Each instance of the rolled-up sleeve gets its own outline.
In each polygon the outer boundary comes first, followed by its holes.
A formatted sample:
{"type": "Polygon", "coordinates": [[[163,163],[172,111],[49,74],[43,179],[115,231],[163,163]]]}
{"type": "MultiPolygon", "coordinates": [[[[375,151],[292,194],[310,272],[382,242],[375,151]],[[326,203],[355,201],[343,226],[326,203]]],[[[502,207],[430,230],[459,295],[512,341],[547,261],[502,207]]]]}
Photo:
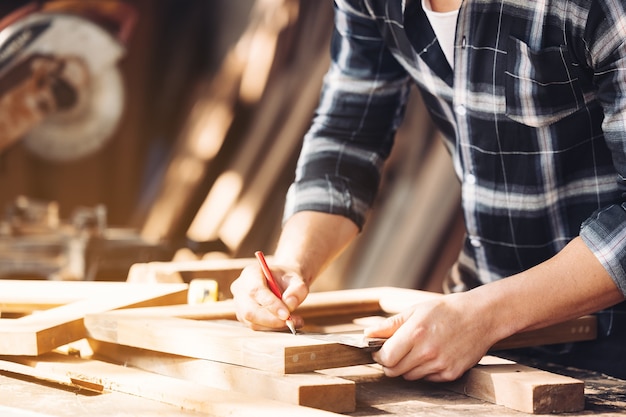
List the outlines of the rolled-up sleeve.
{"type": "Polygon", "coordinates": [[[352,220],[359,228],[363,226],[367,212],[375,199],[380,180],[383,165],[390,152],[396,130],[403,116],[410,84],[410,78],[384,45],[376,21],[361,10],[360,1],[335,1],[335,24],[331,44],[331,65],[324,79],[320,100],[310,128],[305,136],[296,171],[295,179],[288,192],[284,215],[284,221],[299,211],[310,210],[342,215],[352,220]]]}
{"type": "Polygon", "coordinates": [[[587,32],[585,36],[588,47],[590,65],[594,68],[595,77],[598,88],[598,98],[602,104],[604,111],[603,130],[606,142],[612,153],[616,174],[616,180],[621,192],[621,200],[612,205],[601,207],[583,223],[580,234],[583,240],[610,274],[622,293],[626,295],[626,43],[626,27],[624,23],[625,10],[622,2],[603,2],[594,3],[589,15],[587,32]]]}

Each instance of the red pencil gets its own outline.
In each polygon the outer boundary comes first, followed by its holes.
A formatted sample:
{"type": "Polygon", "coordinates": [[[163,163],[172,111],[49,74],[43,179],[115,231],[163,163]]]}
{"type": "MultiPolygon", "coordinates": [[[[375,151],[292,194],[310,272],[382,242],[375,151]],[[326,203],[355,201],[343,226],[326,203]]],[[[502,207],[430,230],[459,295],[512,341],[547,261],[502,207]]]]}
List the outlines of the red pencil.
{"type": "MultiPolygon", "coordinates": [[[[256,251],[255,255],[259,262],[265,277],[268,285],[270,289],[278,298],[282,300],[282,292],[268,266],[262,251],[256,251]]],[[[290,315],[286,321],[287,328],[288,327],[292,333],[292,334],[296,335],[296,330],[290,315]]]]}

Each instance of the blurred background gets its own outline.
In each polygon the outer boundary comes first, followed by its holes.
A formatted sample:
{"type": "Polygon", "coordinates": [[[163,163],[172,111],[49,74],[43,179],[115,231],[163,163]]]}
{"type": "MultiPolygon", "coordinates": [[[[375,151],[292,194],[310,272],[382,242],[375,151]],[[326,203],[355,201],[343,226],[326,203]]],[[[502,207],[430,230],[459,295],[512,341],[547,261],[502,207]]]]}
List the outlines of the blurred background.
{"type": "MultiPolygon", "coordinates": [[[[258,249],[272,254],[280,229],[285,192],[292,179],[300,144],[318,101],[321,81],[328,64],[328,47],[333,20],[332,1],[282,0],[71,0],[31,1],[3,0],[0,4],[0,17],[4,17],[0,34],[0,131],[0,205],[0,278],[84,280],[125,280],[131,265],[145,262],[248,258],[258,249]],[[72,110],[69,105],[91,95],[109,96],[97,106],[72,110]],[[100,90],[81,86],[84,80],[101,80],[100,90]],[[71,55],[96,64],[71,66],[71,55]],[[80,17],[78,22],[57,18],[58,12],[80,17]],[[27,41],[22,40],[38,31],[44,34],[27,41]],[[88,36],[107,38],[92,44],[88,36]]],[[[464,227],[459,212],[459,190],[447,152],[423,108],[419,95],[415,91],[386,169],[381,192],[363,234],[316,282],[319,290],[384,285],[440,291],[440,280],[457,256],[464,227]]]]}

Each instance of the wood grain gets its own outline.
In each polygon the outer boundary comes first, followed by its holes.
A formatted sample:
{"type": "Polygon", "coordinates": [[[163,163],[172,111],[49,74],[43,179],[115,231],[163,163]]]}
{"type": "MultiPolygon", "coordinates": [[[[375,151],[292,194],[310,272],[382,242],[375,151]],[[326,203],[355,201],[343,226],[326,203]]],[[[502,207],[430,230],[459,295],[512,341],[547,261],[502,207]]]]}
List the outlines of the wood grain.
{"type": "Polygon", "coordinates": [[[540,414],[573,412],[583,410],[585,405],[584,382],[576,379],[540,370],[495,357],[485,357],[481,364],[476,365],[459,380],[447,384],[448,388],[461,393],[513,409],[528,413],[540,414]]]}
{"type": "Polygon", "coordinates": [[[200,412],[213,416],[241,416],[278,417],[283,416],[322,417],[337,416],[338,414],[312,408],[295,405],[231,391],[222,390],[182,380],[95,360],[87,360],[50,353],[37,358],[14,357],[15,361],[46,375],[56,375],[60,379],[68,378],[86,384],[100,385],[106,390],[129,394],[177,406],[182,409],[200,412]]]}
{"type": "Polygon", "coordinates": [[[168,376],[229,391],[236,391],[241,393],[339,413],[354,412],[356,405],[356,385],[353,381],[313,372],[288,375],[282,375],[250,368],[213,361],[192,358],[114,344],[94,340],[90,340],[90,345],[95,355],[94,357],[168,376]]]}
{"type": "MultiPolygon", "coordinates": [[[[445,389],[514,410],[534,414],[560,413],[582,411],[585,405],[584,382],[578,379],[551,373],[494,356],[485,356],[478,365],[468,370],[463,377],[454,382],[440,383],[428,383],[429,386],[445,389]]],[[[389,386],[389,381],[379,365],[365,365],[354,367],[322,370],[316,372],[332,376],[337,376],[355,381],[357,386],[365,384],[383,387],[389,386]]],[[[482,415],[487,412],[487,407],[473,410],[467,408],[467,415],[482,415]]],[[[518,415],[504,411],[493,415],[518,415]]],[[[442,411],[442,415],[452,415],[442,411]]],[[[402,378],[397,378],[399,385],[402,378]]],[[[416,386],[413,390],[420,389],[416,386]]]]}
{"type": "Polygon", "coordinates": [[[133,316],[121,314],[87,314],[85,324],[90,338],[102,341],[196,358],[212,360],[282,374],[308,372],[321,369],[371,363],[371,354],[353,347],[293,335],[289,333],[253,331],[236,322],[199,321],[186,319],[133,316]]]}

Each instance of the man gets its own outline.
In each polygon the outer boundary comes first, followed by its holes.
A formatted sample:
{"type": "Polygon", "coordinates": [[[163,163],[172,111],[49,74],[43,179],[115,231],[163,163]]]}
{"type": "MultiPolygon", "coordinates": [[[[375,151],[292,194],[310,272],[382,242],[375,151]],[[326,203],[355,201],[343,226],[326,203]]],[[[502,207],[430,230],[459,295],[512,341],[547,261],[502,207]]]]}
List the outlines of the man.
{"type": "MultiPolygon", "coordinates": [[[[304,142],[294,183],[288,193],[284,226],[271,268],[285,291],[281,302],[268,290],[258,267],[247,268],[232,286],[240,320],[255,329],[284,327],[285,318],[305,299],[312,280],[358,233],[377,190],[381,167],[390,150],[395,130],[401,120],[409,84],[415,82],[433,119],[445,136],[462,188],[462,202],[467,231],[465,245],[446,285],[450,293],[437,300],[419,304],[375,328],[366,329],[366,335],[390,338],[374,356],[387,375],[435,381],[454,380],[476,363],[495,342],[517,332],[534,329],[611,307],[623,301],[626,290],[626,41],[625,0],[429,0],[337,0],[331,66],[326,78],[318,111],[304,142]]],[[[577,354],[611,361],[595,368],[626,378],[626,367],[620,338],[626,330],[622,308],[613,308],[600,314],[600,352],[577,354]]],[[[301,326],[301,318],[291,316],[301,326]]]]}

